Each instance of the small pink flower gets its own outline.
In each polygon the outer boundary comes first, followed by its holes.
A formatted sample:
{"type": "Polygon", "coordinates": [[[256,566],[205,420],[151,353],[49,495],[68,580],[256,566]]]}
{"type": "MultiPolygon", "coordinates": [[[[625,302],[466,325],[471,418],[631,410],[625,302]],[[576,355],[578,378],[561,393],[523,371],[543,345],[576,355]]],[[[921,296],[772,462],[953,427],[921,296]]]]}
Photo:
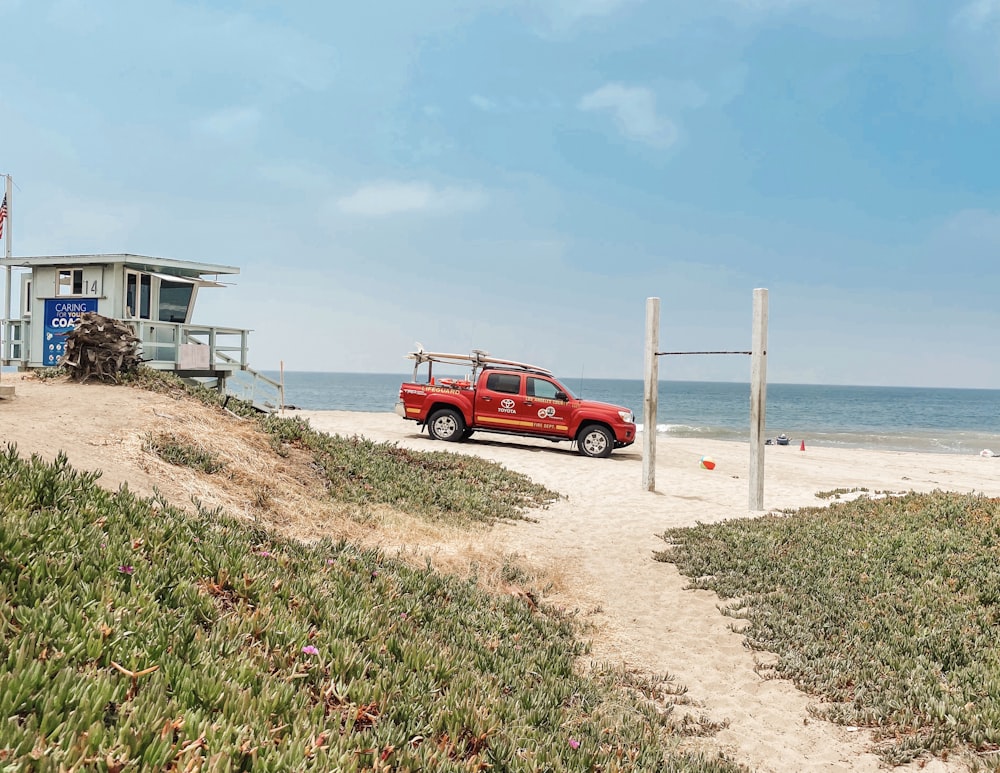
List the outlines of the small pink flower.
{"type": "Polygon", "coordinates": [[[270,551],[264,550],[258,551],[258,555],[262,557],[269,557],[272,555],[270,551]]]}
{"type": "Polygon", "coordinates": [[[336,563],[334,559],[330,558],[329,557],[326,561],[327,565],[332,565],[336,563]]]}
{"type": "Polygon", "coordinates": [[[409,617],[408,616],[406,612],[402,612],[400,615],[401,620],[405,620],[409,617]]]}
{"type": "Polygon", "coordinates": [[[580,746],[580,741],[577,740],[573,738],[570,738],[568,742],[570,747],[575,750],[579,748],[580,746]]]}
{"type": "Polygon", "coordinates": [[[127,575],[132,575],[134,572],[134,567],[131,565],[122,565],[118,567],[118,572],[127,575]]]}
{"type": "Polygon", "coordinates": [[[306,645],[302,647],[302,653],[308,655],[319,655],[319,650],[315,646],[311,645],[306,645]]]}

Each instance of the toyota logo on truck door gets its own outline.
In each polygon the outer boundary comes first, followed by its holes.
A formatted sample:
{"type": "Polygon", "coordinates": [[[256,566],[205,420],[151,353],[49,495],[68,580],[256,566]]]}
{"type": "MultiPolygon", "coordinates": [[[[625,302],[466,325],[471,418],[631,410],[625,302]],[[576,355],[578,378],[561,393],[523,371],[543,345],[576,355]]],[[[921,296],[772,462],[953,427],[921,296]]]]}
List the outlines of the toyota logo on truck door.
{"type": "Polygon", "coordinates": [[[504,399],[500,402],[499,412],[503,413],[512,414],[516,413],[514,400],[508,398],[504,399]]]}

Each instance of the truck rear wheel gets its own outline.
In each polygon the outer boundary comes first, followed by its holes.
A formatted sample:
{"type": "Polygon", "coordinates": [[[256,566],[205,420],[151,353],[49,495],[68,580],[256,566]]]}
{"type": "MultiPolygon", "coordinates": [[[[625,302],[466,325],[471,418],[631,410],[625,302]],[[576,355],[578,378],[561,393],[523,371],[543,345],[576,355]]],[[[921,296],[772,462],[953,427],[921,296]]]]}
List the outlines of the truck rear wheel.
{"type": "Polygon", "coordinates": [[[581,454],[595,458],[605,458],[611,455],[614,445],[613,438],[609,430],[603,426],[595,424],[591,424],[584,427],[577,436],[578,447],[581,454]]]}
{"type": "Polygon", "coordinates": [[[428,430],[431,437],[435,439],[454,442],[462,440],[465,430],[465,423],[460,413],[452,408],[444,408],[436,411],[432,414],[428,422],[428,430]]]}

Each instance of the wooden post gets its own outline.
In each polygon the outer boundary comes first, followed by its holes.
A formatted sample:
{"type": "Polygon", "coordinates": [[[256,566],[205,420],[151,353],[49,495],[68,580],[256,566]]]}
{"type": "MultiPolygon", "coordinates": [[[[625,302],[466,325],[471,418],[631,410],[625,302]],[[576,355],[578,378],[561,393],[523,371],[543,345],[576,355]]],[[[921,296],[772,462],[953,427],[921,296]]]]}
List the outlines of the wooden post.
{"type": "Polygon", "coordinates": [[[279,365],[280,369],[279,390],[279,414],[283,416],[285,407],[284,386],[284,365],[283,360],[280,360],[279,365]]]}
{"type": "Polygon", "coordinates": [[[763,511],[765,445],[764,436],[766,421],[766,362],[768,315],[768,290],[759,288],[753,292],[753,309],[751,371],[750,422],[750,461],[749,510],[754,511],[763,511]]]}
{"type": "Polygon", "coordinates": [[[660,298],[649,297],[646,304],[646,331],[644,377],[643,449],[643,486],[649,492],[655,491],[656,442],[656,433],[658,409],[658,361],[657,357],[659,330],[659,318],[660,298]]]}

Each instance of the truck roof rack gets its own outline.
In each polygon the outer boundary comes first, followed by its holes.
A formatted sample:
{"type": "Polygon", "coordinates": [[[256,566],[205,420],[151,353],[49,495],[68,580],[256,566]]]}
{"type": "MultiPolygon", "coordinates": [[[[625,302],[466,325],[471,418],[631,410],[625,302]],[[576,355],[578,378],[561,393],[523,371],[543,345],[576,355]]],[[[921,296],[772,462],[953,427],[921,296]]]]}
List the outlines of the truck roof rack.
{"type": "Polygon", "coordinates": [[[528,370],[551,376],[551,371],[541,367],[521,362],[491,357],[486,351],[475,349],[468,355],[451,353],[431,352],[425,351],[418,343],[418,349],[406,355],[406,358],[415,360],[415,367],[426,362],[439,362],[452,364],[469,365],[474,369],[485,367],[489,365],[528,370]]]}
{"type": "Polygon", "coordinates": [[[539,375],[552,376],[552,372],[548,370],[525,364],[512,364],[504,365],[492,363],[487,363],[482,366],[483,370],[503,369],[512,370],[521,370],[525,372],[539,375]]]}

